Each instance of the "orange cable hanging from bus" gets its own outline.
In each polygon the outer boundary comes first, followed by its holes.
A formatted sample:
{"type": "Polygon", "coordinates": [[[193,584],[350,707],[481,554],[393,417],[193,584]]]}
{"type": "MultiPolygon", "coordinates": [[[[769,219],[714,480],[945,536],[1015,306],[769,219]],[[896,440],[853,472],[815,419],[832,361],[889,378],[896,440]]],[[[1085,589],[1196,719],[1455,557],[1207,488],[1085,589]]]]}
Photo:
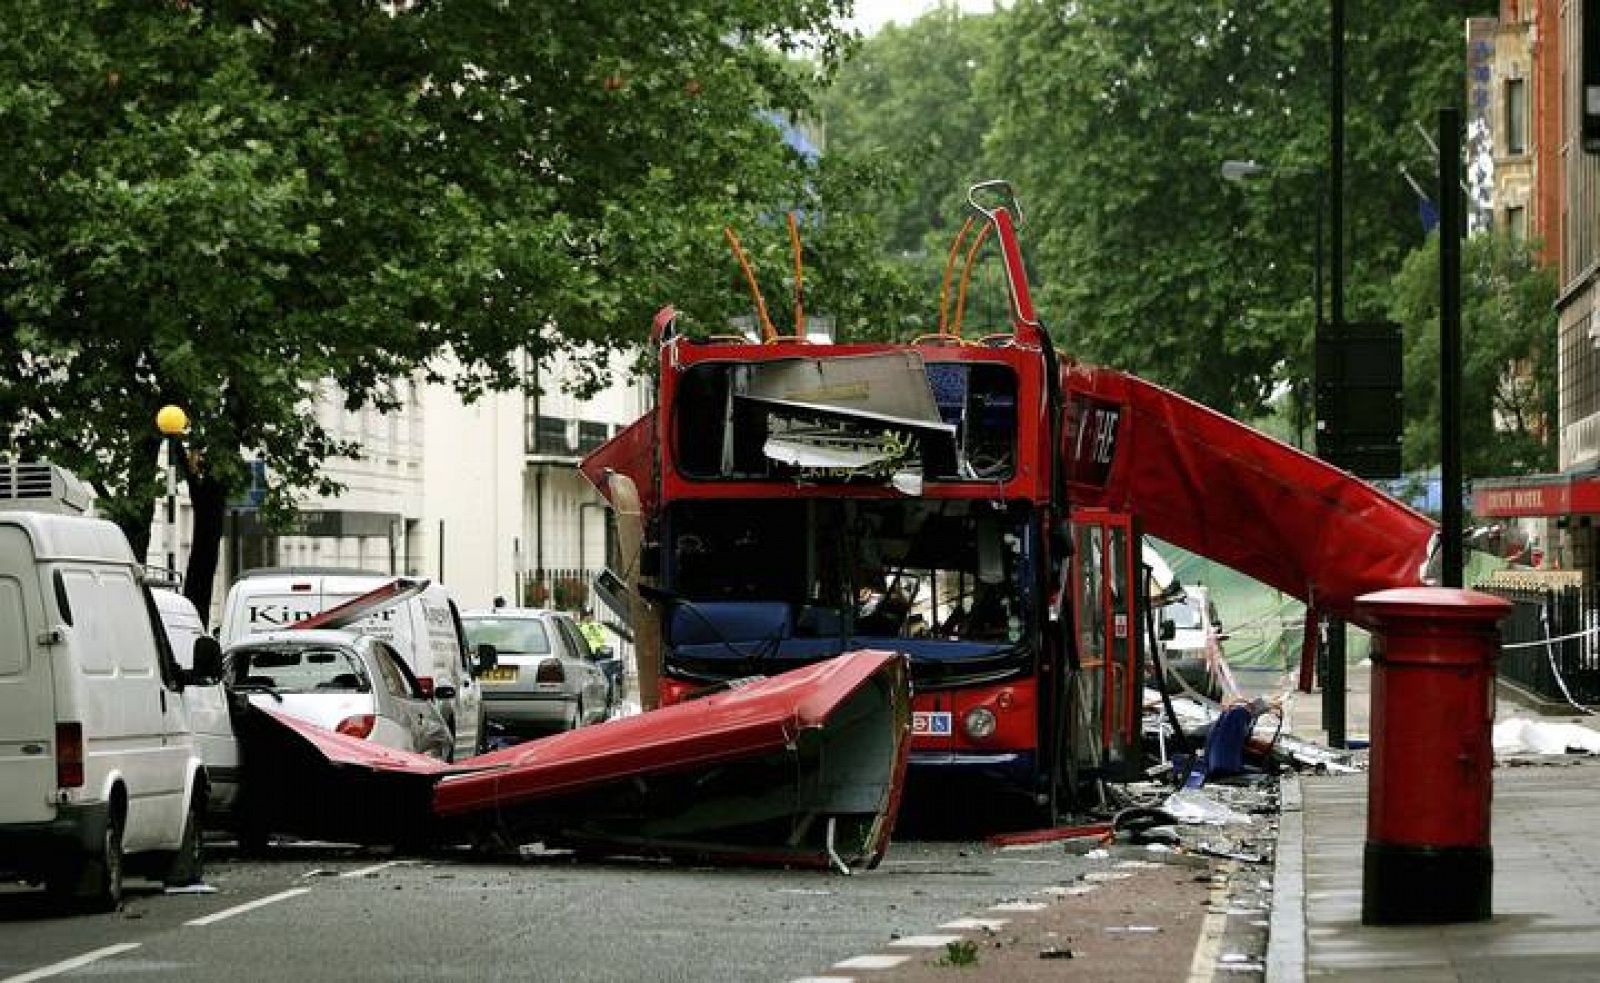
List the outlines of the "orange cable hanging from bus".
{"type": "Polygon", "coordinates": [[[974,222],[974,217],[968,214],[953,241],[948,254],[942,279],[939,303],[938,335],[942,337],[947,335],[949,293],[956,261],[961,246],[968,234],[974,222]]]}
{"type": "Polygon", "coordinates": [[[992,230],[992,225],[985,224],[974,239],[966,257],[958,292],[953,321],[949,333],[958,340],[960,339],[968,289],[977,254],[992,230]]]}
{"type": "Polygon", "coordinates": [[[806,334],[803,307],[803,264],[802,247],[797,220],[794,212],[790,210],[787,214],[787,222],[795,266],[794,309],[794,334],[796,339],[803,340],[806,334]]]}
{"type": "Polygon", "coordinates": [[[777,339],[777,334],[770,320],[765,303],[753,270],[740,243],[738,236],[730,226],[724,226],[724,233],[745,276],[755,304],[764,342],[771,343],[777,339]]]}

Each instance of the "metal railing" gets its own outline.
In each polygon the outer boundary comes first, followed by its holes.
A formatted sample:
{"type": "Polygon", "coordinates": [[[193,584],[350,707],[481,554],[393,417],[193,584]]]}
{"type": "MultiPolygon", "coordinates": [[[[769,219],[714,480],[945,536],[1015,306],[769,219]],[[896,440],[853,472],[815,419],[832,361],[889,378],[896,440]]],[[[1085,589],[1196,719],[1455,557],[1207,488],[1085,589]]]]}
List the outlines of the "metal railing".
{"type": "Polygon", "coordinates": [[[521,597],[517,601],[523,606],[558,609],[576,613],[580,611],[590,602],[590,582],[598,571],[573,568],[547,568],[542,570],[529,570],[522,573],[520,580],[521,597]]]}
{"type": "Polygon", "coordinates": [[[1512,602],[1514,610],[1502,625],[1503,652],[1498,664],[1499,675],[1544,699],[1566,703],[1568,698],[1583,705],[1600,704],[1600,585],[1519,589],[1485,585],[1479,589],[1512,602]]]}

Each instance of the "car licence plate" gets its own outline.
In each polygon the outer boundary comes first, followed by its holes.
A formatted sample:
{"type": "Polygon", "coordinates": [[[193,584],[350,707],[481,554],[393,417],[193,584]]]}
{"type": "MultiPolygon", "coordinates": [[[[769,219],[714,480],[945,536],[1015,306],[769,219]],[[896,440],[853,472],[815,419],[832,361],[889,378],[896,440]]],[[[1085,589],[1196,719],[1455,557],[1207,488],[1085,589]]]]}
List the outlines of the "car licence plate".
{"type": "Polygon", "coordinates": [[[497,666],[482,673],[481,680],[486,683],[504,683],[515,682],[518,677],[518,666],[497,666]]]}
{"type": "Polygon", "coordinates": [[[917,711],[913,713],[912,725],[912,732],[914,736],[950,736],[952,732],[952,713],[940,711],[931,712],[917,711]]]}

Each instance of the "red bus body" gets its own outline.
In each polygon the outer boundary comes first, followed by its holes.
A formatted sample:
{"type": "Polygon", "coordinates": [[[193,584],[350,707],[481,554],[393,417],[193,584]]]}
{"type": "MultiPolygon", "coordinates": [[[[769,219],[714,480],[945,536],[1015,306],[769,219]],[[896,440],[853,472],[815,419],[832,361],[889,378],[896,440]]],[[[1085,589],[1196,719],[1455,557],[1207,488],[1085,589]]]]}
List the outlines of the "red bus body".
{"type": "Polygon", "coordinates": [[[674,332],[669,311],[655,325],[660,371],[657,408],[584,460],[581,470],[607,498],[610,474],[625,475],[637,489],[645,550],[619,562],[636,569],[656,600],[633,608],[655,621],[638,658],[659,672],[661,702],[679,703],[748,675],[765,675],[857,649],[897,650],[910,658],[913,686],[912,785],[963,774],[999,780],[1055,812],[1093,777],[1130,777],[1139,766],[1146,648],[1151,639],[1140,550],[1145,530],[1306,600],[1314,611],[1351,617],[1360,593],[1421,583],[1434,527],[1427,519],[1343,472],[1169,391],[1121,373],[1059,360],[1035,317],[1009,208],[978,209],[997,236],[1012,303],[1009,330],[973,344],[944,332],[911,344],[814,344],[799,340],[696,340],[674,332]]]}

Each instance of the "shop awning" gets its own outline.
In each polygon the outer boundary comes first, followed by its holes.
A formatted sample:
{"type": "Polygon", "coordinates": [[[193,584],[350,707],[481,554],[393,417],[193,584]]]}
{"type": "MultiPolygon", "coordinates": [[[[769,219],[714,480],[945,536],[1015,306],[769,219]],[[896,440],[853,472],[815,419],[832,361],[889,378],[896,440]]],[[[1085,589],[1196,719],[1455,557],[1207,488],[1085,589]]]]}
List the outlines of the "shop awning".
{"type": "Polygon", "coordinates": [[[1473,513],[1480,518],[1557,516],[1576,514],[1600,514],[1600,473],[1571,474],[1562,473],[1511,477],[1478,479],[1473,484],[1473,513]]]}

